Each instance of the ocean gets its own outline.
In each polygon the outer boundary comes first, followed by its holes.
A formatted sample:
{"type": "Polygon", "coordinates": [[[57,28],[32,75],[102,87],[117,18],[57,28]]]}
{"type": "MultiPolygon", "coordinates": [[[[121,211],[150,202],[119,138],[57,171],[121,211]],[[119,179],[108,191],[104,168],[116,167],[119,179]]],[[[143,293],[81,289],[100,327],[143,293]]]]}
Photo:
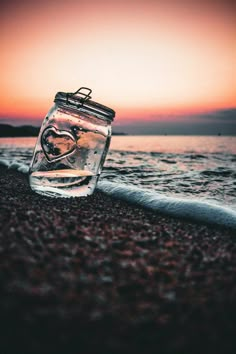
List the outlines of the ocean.
{"type": "MultiPolygon", "coordinates": [[[[177,216],[183,214],[193,219],[206,221],[210,218],[216,223],[225,224],[225,216],[223,212],[227,211],[232,214],[236,225],[236,136],[230,136],[113,136],[109,152],[98,184],[98,188],[108,193],[157,210],[177,216]],[[223,221],[215,220],[221,210],[223,221]],[[205,207],[210,210],[204,212],[205,218],[200,215],[205,207]]],[[[27,174],[36,138],[0,138],[0,164],[16,169],[27,174]]]]}

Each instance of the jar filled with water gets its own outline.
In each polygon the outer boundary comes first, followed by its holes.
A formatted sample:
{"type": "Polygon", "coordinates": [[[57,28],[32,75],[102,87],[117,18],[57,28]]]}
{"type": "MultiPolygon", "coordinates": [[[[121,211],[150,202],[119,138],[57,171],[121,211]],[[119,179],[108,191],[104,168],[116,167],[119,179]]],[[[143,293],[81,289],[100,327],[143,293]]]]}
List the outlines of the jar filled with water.
{"type": "Polygon", "coordinates": [[[60,197],[75,197],[86,196],[92,194],[95,188],[103,166],[109,147],[111,136],[111,123],[115,115],[113,110],[91,100],[91,90],[83,87],[74,93],[70,93],[58,92],[55,97],[55,103],[43,121],[36,144],[30,169],[30,186],[36,192],[45,195],[60,197]]]}

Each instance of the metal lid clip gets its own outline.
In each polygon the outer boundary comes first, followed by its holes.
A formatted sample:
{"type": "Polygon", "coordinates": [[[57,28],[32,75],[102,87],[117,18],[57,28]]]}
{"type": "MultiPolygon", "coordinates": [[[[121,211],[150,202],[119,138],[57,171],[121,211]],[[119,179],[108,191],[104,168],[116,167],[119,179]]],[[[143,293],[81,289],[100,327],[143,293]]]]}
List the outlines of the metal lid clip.
{"type": "Polygon", "coordinates": [[[75,96],[79,96],[80,100],[80,105],[79,103],[78,107],[84,106],[82,105],[88,100],[92,98],[90,95],[92,92],[92,90],[88,88],[84,87],[80,87],[76,92],[72,93],[67,93],[66,98],[66,104],[69,104],[69,98],[73,98],[75,96]],[[88,92],[89,93],[80,92],[83,90],[87,90],[88,92]]]}

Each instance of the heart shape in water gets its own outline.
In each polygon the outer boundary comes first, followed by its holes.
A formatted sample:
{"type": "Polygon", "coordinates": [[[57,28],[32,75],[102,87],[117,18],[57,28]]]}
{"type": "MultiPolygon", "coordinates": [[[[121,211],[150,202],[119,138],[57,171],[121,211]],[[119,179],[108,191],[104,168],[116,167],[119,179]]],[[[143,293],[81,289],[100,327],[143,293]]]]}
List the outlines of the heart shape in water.
{"type": "Polygon", "coordinates": [[[66,131],[62,130],[60,130],[52,126],[48,126],[43,132],[41,136],[41,145],[45,155],[48,161],[51,162],[58,160],[70,154],[74,151],[76,147],[76,143],[75,139],[72,134],[66,131]]]}

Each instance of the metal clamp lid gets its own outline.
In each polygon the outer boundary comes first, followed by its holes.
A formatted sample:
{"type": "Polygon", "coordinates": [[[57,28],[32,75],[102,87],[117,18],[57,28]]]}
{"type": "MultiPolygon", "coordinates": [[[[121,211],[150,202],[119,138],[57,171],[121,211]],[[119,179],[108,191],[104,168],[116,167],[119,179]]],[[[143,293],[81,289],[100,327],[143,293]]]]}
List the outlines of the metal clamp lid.
{"type": "Polygon", "coordinates": [[[77,91],[73,93],[69,92],[57,92],[54,101],[63,105],[64,106],[69,107],[75,110],[87,112],[93,114],[99,118],[104,119],[110,122],[114,119],[115,115],[115,111],[112,109],[99,103],[92,101],[90,95],[92,92],[92,90],[86,87],[80,87],[77,91]]]}
{"type": "Polygon", "coordinates": [[[76,110],[82,110],[90,113],[95,115],[100,118],[108,121],[112,121],[115,115],[115,111],[110,108],[99,103],[95,102],[91,100],[91,96],[92,90],[86,87],[80,87],[76,92],[72,93],[58,92],[55,97],[54,101],[66,106],[70,106],[72,108],[76,110]]]}

